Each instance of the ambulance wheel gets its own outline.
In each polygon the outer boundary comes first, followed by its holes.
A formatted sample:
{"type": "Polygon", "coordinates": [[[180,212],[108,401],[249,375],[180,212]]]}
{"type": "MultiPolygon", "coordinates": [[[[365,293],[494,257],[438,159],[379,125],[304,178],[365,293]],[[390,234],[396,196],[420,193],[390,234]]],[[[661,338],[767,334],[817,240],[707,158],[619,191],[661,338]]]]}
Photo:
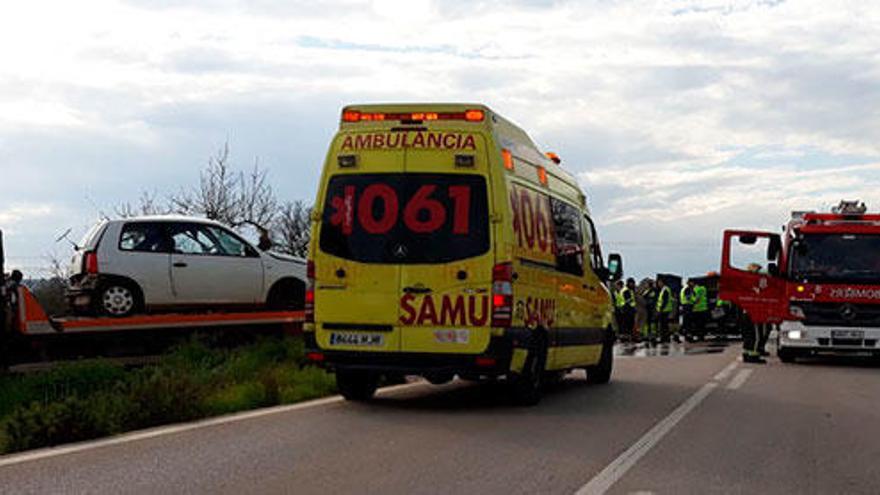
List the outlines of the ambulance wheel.
{"type": "Polygon", "coordinates": [[[525,406],[537,405],[542,396],[547,356],[547,344],[546,337],[541,333],[536,333],[532,338],[532,343],[521,372],[513,377],[511,385],[512,398],[515,404],[525,406]]]}
{"type": "Polygon", "coordinates": [[[432,373],[424,376],[425,379],[430,383],[434,385],[442,385],[448,383],[453,380],[455,375],[451,373],[432,373]]]}
{"type": "Polygon", "coordinates": [[[602,351],[599,363],[593,366],[590,366],[585,369],[587,376],[587,382],[591,384],[605,384],[609,382],[612,374],[614,357],[613,350],[613,342],[612,338],[607,338],[602,347],[602,351]]]}
{"type": "Polygon", "coordinates": [[[361,401],[367,401],[371,399],[376,392],[376,388],[379,384],[379,377],[375,374],[363,371],[359,372],[355,371],[341,370],[336,370],[336,387],[346,400],[361,401]]]}

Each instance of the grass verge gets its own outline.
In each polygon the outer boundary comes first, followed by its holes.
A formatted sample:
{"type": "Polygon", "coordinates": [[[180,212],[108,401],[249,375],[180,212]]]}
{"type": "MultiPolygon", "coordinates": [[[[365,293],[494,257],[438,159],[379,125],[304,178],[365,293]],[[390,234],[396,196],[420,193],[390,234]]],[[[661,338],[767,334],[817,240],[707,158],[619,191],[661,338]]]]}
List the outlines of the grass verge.
{"type": "Polygon", "coordinates": [[[7,453],[102,437],[127,431],[274,405],[292,403],[335,393],[335,381],[332,375],[321,369],[306,365],[301,338],[275,337],[233,349],[214,347],[202,339],[194,338],[164,354],[157,364],[135,369],[129,369],[98,359],[64,365],[48,371],[24,375],[0,375],[0,453],[7,453]]]}

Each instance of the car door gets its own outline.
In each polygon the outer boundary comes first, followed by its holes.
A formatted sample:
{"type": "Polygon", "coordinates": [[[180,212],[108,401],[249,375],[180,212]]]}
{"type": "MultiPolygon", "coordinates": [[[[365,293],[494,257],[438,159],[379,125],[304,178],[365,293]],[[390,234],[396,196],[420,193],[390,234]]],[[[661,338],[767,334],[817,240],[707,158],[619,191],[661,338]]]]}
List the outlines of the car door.
{"type": "Polygon", "coordinates": [[[722,256],[721,277],[719,281],[719,297],[737,305],[746,312],[754,323],[776,323],[781,321],[786,312],[785,289],[785,280],[777,275],[781,249],[781,240],[779,235],[765,232],[739,231],[732,230],[724,232],[724,240],[722,256]]]}
{"type": "Polygon", "coordinates": [[[114,254],[105,256],[103,250],[99,258],[103,260],[102,272],[125,277],[134,281],[142,290],[145,305],[150,306],[173,304],[174,300],[170,277],[170,253],[163,222],[152,222],[134,221],[124,223],[119,231],[118,239],[112,238],[107,239],[109,246],[107,251],[114,254]]]}
{"type": "Polygon", "coordinates": [[[199,304],[250,304],[261,303],[264,273],[262,260],[254,248],[229,230],[216,225],[191,222],[176,222],[169,225],[169,235],[172,249],[171,258],[171,277],[177,304],[182,305],[199,304]]]}

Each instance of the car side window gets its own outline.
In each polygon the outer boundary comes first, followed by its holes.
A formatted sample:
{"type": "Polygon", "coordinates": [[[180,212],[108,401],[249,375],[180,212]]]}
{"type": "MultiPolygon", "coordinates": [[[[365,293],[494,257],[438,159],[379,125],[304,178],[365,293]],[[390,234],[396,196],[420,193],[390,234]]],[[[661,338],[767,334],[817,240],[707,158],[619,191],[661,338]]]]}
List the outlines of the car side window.
{"type": "Polygon", "coordinates": [[[168,253],[165,231],[162,225],[158,223],[146,222],[133,222],[124,225],[121,232],[119,242],[119,249],[123,251],[168,253]]]}
{"type": "Polygon", "coordinates": [[[223,254],[230,256],[238,256],[240,257],[253,256],[252,249],[242,240],[227,230],[214,226],[208,226],[207,229],[218,242],[222,250],[223,254]]]}
{"type": "Polygon", "coordinates": [[[175,253],[184,254],[207,255],[219,255],[224,254],[217,240],[211,236],[209,232],[204,226],[196,224],[176,224],[173,229],[171,237],[175,253]]]}
{"type": "Polygon", "coordinates": [[[584,238],[582,229],[581,212],[573,206],[551,197],[550,203],[554,228],[554,241],[557,264],[557,270],[579,276],[584,276],[584,238]]]}
{"type": "Polygon", "coordinates": [[[171,238],[173,245],[174,252],[181,254],[244,257],[256,256],[255,252],[241,239],[225,229],[213,225],[191,224],[176,224],[172,229],[171,238]]]}

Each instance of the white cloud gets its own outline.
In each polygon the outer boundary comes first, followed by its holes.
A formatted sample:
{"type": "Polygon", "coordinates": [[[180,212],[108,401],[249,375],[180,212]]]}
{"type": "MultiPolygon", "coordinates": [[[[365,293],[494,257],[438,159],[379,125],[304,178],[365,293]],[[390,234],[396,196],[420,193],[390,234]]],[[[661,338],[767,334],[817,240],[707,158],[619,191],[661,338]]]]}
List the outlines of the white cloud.
{"type": "MultiPolygon", "coordinates": [[[[568,167],[583,175],[592,203],[614,238],[626,240],[646,231],[646,221],[665,225],[652,231],[660,245],[672,245],[695,233],[669,226],[678,221],[700,226],[704,238],[736,220],[744,225],[778,223],[788,207],[825,202],[847,192],[871,200],[880,173],[875,165],[880,158],[880,63],[875,54],[880,42],[880,8],[870,2],[846,2],[742,0],[586,1],[339,0],[326,2],[215,0],[185,3],[162,0],[98,0],[87,2],[22,1],[5,6],[0,26],[0,169],[15,180],[0,184],[0,193],[33,203],[50,194],[86,215],[95,209],[81,199],[89,192],[102,205],[138,192],[188,181],[200,161],[225,140],[279,167],[272,174],[287,181],[292,162],[313,179],[340,106],[351,101],[477,100],[486,102],[530,131],[538,141],[560,153],[568,167]],[[27,183],[29,194],[12,188],[27,183]]],[[[310,188],[299,184],[286,190],[308,197],[310,188]]]]}

